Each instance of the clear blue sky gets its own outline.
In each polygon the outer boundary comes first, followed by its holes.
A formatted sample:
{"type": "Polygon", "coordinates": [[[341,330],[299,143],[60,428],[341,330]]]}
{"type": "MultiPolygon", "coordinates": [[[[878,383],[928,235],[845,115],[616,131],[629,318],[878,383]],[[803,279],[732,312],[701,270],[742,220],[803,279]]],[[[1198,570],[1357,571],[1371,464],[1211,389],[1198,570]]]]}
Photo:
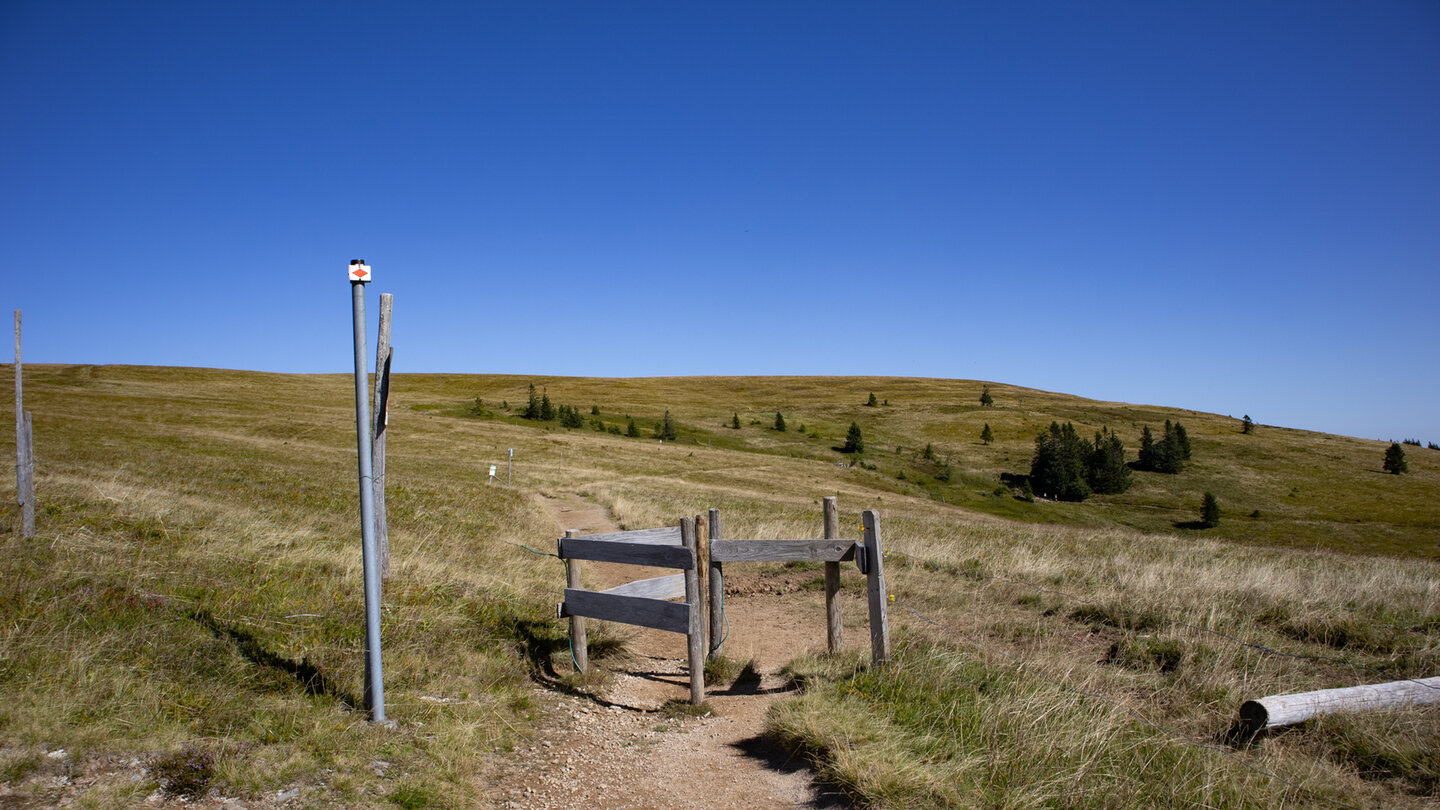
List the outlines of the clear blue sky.
{"type": "Polygon", "coordinates": [[[25,310],[27,362],[189,365],[322,373],[351,368],[347,260],[363,257],[373,265],[372,319],[379,291],[396,294],[396,371],[547,373],[604,376],[719,374],[885,374],[986,379],[1106,399],[1251,415],[1259,422],[1383,439],[1440,440],[1440,4],[1430,0],[1253,2],[720,3],[0,2],[0,305],[25,310]]]}

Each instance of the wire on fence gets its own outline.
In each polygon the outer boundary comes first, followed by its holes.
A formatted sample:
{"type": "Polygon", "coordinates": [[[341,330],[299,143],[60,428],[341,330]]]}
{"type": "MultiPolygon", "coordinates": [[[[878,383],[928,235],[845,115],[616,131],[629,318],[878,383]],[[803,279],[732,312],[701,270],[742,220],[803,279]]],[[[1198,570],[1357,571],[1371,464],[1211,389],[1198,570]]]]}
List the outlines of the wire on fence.
{"type": "Polygon", "coordinates": [[[1013,662],[1020,668],[1062,689],[1084,697],[1108,703],[1147,726],[1194,746],[1217,753],[1230,759],[1255,773],[1277,781],[1299,792],[1340,807],[1361,810],[1356,806],[1319,794],[1285,778],[1252,765],[1234,753],[1220,746],[1203,742],[1177,730],[1163,726],[1150,720],[1128,706],[1116,700],[1097,693],[1087,692],[1041,672],[1022,659],[1003,650],[988,645],[976,638],[941,624],[920,613],[913,605],[891,593],[890,600],[906,608],[921,621],[949,634],[967,641],[988,652],[999,655],[1013,662]]]}

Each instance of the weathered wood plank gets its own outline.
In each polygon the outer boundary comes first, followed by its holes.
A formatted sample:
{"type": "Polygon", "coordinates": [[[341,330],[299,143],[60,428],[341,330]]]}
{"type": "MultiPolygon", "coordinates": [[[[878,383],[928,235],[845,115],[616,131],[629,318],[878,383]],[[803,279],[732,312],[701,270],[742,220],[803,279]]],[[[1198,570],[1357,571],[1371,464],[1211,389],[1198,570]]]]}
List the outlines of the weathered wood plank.
{"type": "Polygon", "coordinates": [[[642,543],[596,540],[591,536],[572,538],[559,538],[558,543],[558,555],[563,559],[579,559],[681,569],[694,569],[694,551],[680,546],[646,544],[642,543]]]}
{"type": "Polygon", "coordinates": [[[386,486],[386,446],[391,362],[393,354],[390,341],[393,294],[385,293],[380,295],[380,306],[378,330],[376,364],[372,402],[372,488],[374,507],[374,519],[379,567],[382,581],[388,580],[390,572],[390,550],[385,492],[386,486]]]}
{"type": "MultiPolygon", "coordinates": [[[[827,649],[832,654],[840,652],[843,647],[843,628],[840,605],[838,594],[841,583],[839,561],[826,561],[825,566],[825,597],[827,621],[827,649]]],[[[839,525],[837,499],[834,495],[823,498],[823,536],[828,540],[839,540],[839,525]]]]}
{"type": "MultiPolygon", "coordinates": [[[[578,670],[582,673],[588,672],[588,639],[584,617],[572,613],[569,618],[570,642],[573,657],[578,670]]],[[[564,560],[567,576],[567,589],[579,590],[583,588],[582,577],[582,565],[581,560],[564,560]]],[[[566,530],[566,537],[572,537],[576,534],[575,530],[566,530]]]]}
{"type": "Polygon", "coordinates": [[[709,657],[718,657],[722,655],[726,632],[723,602],[724,596],[724,576],[722,563],[713,557],[713,544],[722,539],[722,528],[719,509],[710,509],[708,513],[708,534],[711,551],[709,559],[709,588],[708,592],[709,622],[709,657]]]}
{"type": "Polygon", "coordinates": [[[592,541],[617,542],[623,542],[637,544],[662,545],[671,545],[680,546],[682,543],[680,527],[669,527],[611,533],[585,535],[584,539],[592,541]]]}
{"type": "Polygon", "coordinates": [[[704,702],[704,668],[705,652],[704,617],[702,612],[698,565],[698,543],[696,521],[690,517],[681,520],[683,544],[691,556],[691,567],[684,571],[685,597],[687,605],[687,645],[692,705],[699,705],[704,702]]]}
{"type": "Polygon", "coordinates": [[[873,664],[880,667],[887,662],[891,652],[888,628],[888,595],[884,578],[883,551],[877,510],[865,510],[862,515],[864,530],[864,544],[868,568],[867,589],[873,664]]]}
{"type": "Polygon", "coordinates": [[[1322,714],[1391,708],[1415,704],[1440,702],[1440,677],[1427,678],[1272,696],[1246,701],[1240,708],[1241,724],[1248,733],[1254,733],[1266,728],[1281,727],[1300,723],[1322,714]]]}
{"type": "MultiPolygon", "coordinates": [[[[601,592],[616,595],[632,596],[666,600],[681,598],[685,596],[685,574],[673,574],[664,576],[633,581],[601,592]]],[[[577,583],[570,587],[580,587],[577,583]]]]}
{"type": "Polygon", "coordinates": [[[853,542],[836,539],[821,540],[734,540],[714,541],[711,545],[711,558],[721,562],[778,562],[801,561],[834,562],[851,559],[853,542]]]}
{"type": "Polygon", "coordinates": [[[690,608],[684,603],[566,588],[564,594],[566,612],[572,616],[580,616],[635,625],[684,634],[688,633],[690,626],[690,608]]]}

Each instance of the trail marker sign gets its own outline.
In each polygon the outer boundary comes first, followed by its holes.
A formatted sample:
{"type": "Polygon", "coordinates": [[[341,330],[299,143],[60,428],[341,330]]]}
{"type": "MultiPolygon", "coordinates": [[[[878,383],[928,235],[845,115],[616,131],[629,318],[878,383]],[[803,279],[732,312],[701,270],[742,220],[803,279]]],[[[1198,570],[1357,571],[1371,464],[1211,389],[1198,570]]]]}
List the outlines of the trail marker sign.
{"type": "Polygon", "coordinates": [[[363,259],[350,260],[348,271],[349,281],[367,283],[371,282],[373,279],[370,266],[365,263],[363,259]]]}

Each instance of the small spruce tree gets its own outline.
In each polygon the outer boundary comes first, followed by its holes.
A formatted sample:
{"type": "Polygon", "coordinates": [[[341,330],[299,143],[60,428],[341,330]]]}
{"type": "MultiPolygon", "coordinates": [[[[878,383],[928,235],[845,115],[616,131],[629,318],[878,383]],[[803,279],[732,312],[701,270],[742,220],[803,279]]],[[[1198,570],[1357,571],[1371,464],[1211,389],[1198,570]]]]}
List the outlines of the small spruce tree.
{"type": "Polygon", "coordinates": [[[994,434],[990,426],[986,423],[981,431],[980,436],[981,441],[986,445],[988,445],[992,443],[994,439],[994,434]]]}
{"type": "Polygon", "coordinates": [[[677,428],[671,417],[670,412],[666,410],[662,422],[656,426],[655,431],[656,438],[672,441],[678,437],[677,428]]]}
{"type": "Polygon", "coordinates": [[[979,399],[980,404],[985,407],[993,406],[994,400],[989,391],[988,384],[983,389],[979,399]]]}
{"type": "Polygon", "coordinates": [[[592,416],[597,416],[601,413],[597,403],[592,405],[590,412],[592,416]]]}
{"type": "Polygon", "coordinates": [[[741,430],[741,423],[738,416],[738,412],[735,412],[732,417],[731,428],[737,430],[741,430]]]}
{"type": "Polygon", "coordinates": [[[1212,528],[1218,525],[1221,517],[1221,512],[1216,498],[1211,492],[1206,492],[1203,497],[1201,511],[1200,524],[1207,528],[1212,528]]]}
{"type": "Polygon", "coordinates": [[[625,434],[628,437],[638,437],[641,435],[637,425],[633,418],[628,418],[625,434]]]}
{"type": "Polygon", "coordinates": [[[1383,468],[1386,472],[1397,475],[1408,471],[1408,465],[1404,456],[1404,451],[1399,443],[1392,442],[1386,452],[1384,457],[1383,468]]]}
{"type": "Polygon", "coordinates": [[[786,424],[782,413],[777,411],[774,423],[774,430],[783,432],[786,431],[786,424]]]}
{"type": "Polygon", "coordinates": [[[868,401],[865,403],[869,407],[877,407],[879,403],[877,397],[875,393],[871,392],[869,395],[868,401]]]}
{"type": "Polygon", "coordinates": [[[864,444],[862,432],[857,423],[852,422],[848,430],[842,452],[859,454],[864,452],[864,444]]]}
{"type": "Polygon", "coordinates": [[[1119,437],[1107,430],[1096,433],[1093,448],[1087,459],[1087,482],[1094,492],[1104,494],[1117,494],[1126,491],[1131,484],[1131,472],[1124,459],[1124,449],[1119,437]]]}
{"type": "Polygon", "coordinates": [[[1250,416],[1247,413],[1242,419],[1241,433],[1246,435],[1253,434],[1255,426],[1250,416]]]}
{"type": "Polygon", "coordinates": [[[550,421],[556,418],[556,412],[554,407],[548,397],[548,392],[542,392],[540,404],[539,417],[540,421],[550,421]]]}
{"type": "Polygon", "coordinates": [[[528,400],[526,408],[523,414],[523,418],[530,420],[536,420],[540,419],[541,409],[541,402],[535,387],[532,382],[529,386],[528,400]]]}
{"type": "Polygon", "coordinates": [[[933,461],[935,457],[934,449],[932,444],[927,442],[927,444],[922,454],[924,459],[933,461]]]}

